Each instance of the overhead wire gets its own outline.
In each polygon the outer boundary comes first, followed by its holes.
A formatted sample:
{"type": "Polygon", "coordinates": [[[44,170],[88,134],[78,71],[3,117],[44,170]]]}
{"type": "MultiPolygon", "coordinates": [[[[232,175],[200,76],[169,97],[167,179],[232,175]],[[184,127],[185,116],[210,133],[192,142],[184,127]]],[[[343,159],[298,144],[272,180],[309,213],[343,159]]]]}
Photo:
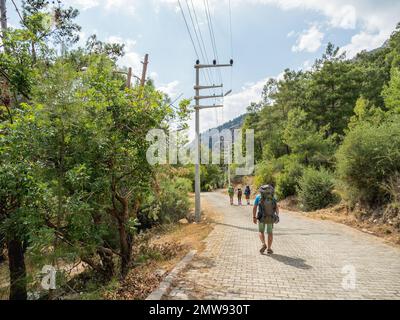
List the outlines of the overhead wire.
{"type": "Polygon", "coordinates": [[[178,0],[178,2],[182,16],[184,20],[189,36],[195,52],[197,59],[199,59],[199,55],[195,44],[188,24],[187,21],[185,14],[183,10],[183,8],[181,4],[180,0],[178,0]]]}
{"type": "MultiPolygon", "coordinates": [[[[208,29],[209,29],[211,45],[213,50],[214,55],[214,59],[218,65],[219,59],[217,46],[216,43],[214,30],[212,21],[212,17],[208,0],[203,0],[204,7],[207,20],[208,29]]],[[[223,83],[221,71],[218,67],[215,71],[216,75],[219,77],[220,83],[221,84],[223,83]]],[[[215,111],[217,122],[217,126],[219,121],[218,118],[218,112],[216,109],[215,111]]],[[[214,99],[214,103],[217,104],[217,99],[214,99]]],[[[221,87],[221,95],[223,95],[223,90],[221,87]]]]}
{"type": "MultiPolygon", "coordinates": [[[[193,0],[190,0],[190,6],[188,0],[185,0],[188,12],[193,29],[194,35],[193,35],[186,15],[180,0],[178,0],[179,7],[196,56],[198,60],[201,58],[207,63],[211,64],[209,61],[208,51],[201,29],[197,12],[193,2],[193,0]]],[[[213,18],[211,13],[209,1],[207,0],[203,0],[204,10],[210,38],[212,54],[216,63],[219,64],[220,60],[219,61],[218,49],[213,22],[213,18]]],[[[218,77],[221,85],[223,82],[222,76],[220,68],[212,68],[215,69],[210,71],[207,67],[202,75],[204,77],[205,81],[210,83],[210,85],[216,85],[216,80],[218,77]]],[[[230,38],[229,36],[231,58],[233,59],[234,53],[233,41],[232,12],[231,0],[228,0],[229,10],[229,28],[230,38]]],[[[233,81],[233,72],[231,68],[230,73],[230,84],[232,89],[233,81]]],[[[219,121],[218,112],[216,108],[217,122],[219,121]]],[[[217,104],[217,98],[215,98],[213,103],[217,104]]],[[[224,117],[223,110],[222,111],[222,122],[224,117]]],[[[221,88],[221,95],[223,95],[223,88],[221,88]]],[[[222,101],[224,101],[224,97],[222,97],[222,101]]]]}
{"type": "MultiPolygon", "coordinates": [[[[207,19],[208,26],[210,34],[211,42],[214,54],[214,59],[215,59],[217,63],[219,63],[219,59],[217,47],[216,43],[215,36],[210,9],[208,0],[203,0],[204,5],[207,19]]],[[[216,70],[216,72],[218,74],[221,84],[222,82],[222,77],[220,69],[216,70]]]]}
{"type": "MultiPolygon", "coordinates": [[[[232,59],[234,59],[233,37],[232,16],[232,9],[231,0],[228,1],[229,13],[229,26],[230,40],[231,58],[232,59]]],[[[230,89],[233,90],[233,68],[230,68],[230,89]]],[[[224,117],[224,110],[222,110],[222,118],[225,118],[224,117]]],[[[225,119],[221,120],[223,121],[225,119]]]]}
{"type": "MultiPolygon", "coordinates": [[[[192,6],[195,19],[199,34],[201,42],[204,52],[205,56],[205,60],[207,64],[212,62],[209,59],[207,52],[207,49],[204,40],[201,30],[199,22],[197,13],[194,5],[193,0],[190,0],[192,6]]],[[[215,83],[214,79],[212,76],[212,74],[209,69],[206,69],[208,74],[211,81],[211,85],[214,85],[215,83]]]]}
{"type": "MultiPolygon", "coordinates": [[[[192,15],[188,0],[185,0],[188,11],[193,28],[195,36],[203,61],[206,61],[205,52],[201,43],[197,29],[198,29],[200,33],[201,30],[197,27],[199,27],[198,23],[196,28],[195,22],[192,15]]],[[[212,79],[211,81],[210,73],[208,69],[206,69],[206,73],[204,76],[206,82],[209,82],[210,86],[212,83],[212,79]],[[206,79],[208,76],[208,81],[206,79]]],[[[191,1],[193,10],[195,16],[197,16],[195,12],[195,9],[193,5],[193,1],[192,3],[191,1]]]]}

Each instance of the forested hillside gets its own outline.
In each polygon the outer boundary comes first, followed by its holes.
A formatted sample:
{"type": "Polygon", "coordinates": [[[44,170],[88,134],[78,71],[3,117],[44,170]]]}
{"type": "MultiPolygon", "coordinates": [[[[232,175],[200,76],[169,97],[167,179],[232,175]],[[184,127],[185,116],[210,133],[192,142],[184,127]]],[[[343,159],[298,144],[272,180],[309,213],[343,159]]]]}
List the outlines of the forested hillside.
{"type": "Polygon", "coordinates": [[[264,87],[262,101],[249,107],[244,127],[254,129],[256,136],[256,155],[257,159],[256,184],[271,183],[275,185],[280,199],[296,195],[303,210],[316,210],[343,200],[352,208],[359,206],[370,212],[374,211],[382,221],[391,223],[400,228],[399,211],[400,197],[400,25],[383,47],[372,52],[361,52],[356,58],[348,60],[335,45],[329,44],[324,55],[314,63],[311,70],[301,71],[285,70],[283,80],[270,79],[264,87]]]}
{"type": "Polygon", "coordinates": [[[217,127],[216,129],[220,131],[222,131],[226,129],[230,130],[239,129],[242,127],[246,115],[244,114],[232,120],[227,122],[222,125],[217,127]]]}

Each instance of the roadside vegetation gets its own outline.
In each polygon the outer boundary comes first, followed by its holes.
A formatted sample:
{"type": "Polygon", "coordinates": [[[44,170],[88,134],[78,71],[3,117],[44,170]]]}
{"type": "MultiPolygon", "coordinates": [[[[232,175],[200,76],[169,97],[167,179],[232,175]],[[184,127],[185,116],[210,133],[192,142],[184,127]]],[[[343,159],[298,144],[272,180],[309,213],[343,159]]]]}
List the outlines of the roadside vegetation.
{"type": "Polygon", "coordinates": [[[316,61],[310,70],[296,71],[286,69],[281,80],[271,79],[265,84],[261,102],[252,104],[248,109],[248,114],[245,120],[244,129],[254,129],[256,136],[256,157],[257,163],[255,181],[255,185],[270,183],[276,186],[277,194],[280,200],[292,199],[285,201],[297,204],[297,208],[303,211],[312,211],[325,208],[342,202],[350,212],[357,211],[359,220],[367,220],[392,226],[395,233],[400,230],[399,190],[400,152],[400,24],[382,48],[369,52],[362,52],[352,59],[346,59],[345,53],[330,43],[324,55],[316,61]]]}
{"type": "Polygon", "coordinates": [[[21,9],[21,26],[3,31],[0,58],[0,290],[11,299],[28,299],[28,294],[35,298],[60,298],[57,292],[43,292],[40,286],[42,266],[48,265],[57,266],[57,286],[79,292],[84,292],[99,285],[106,287],[124,282],[133,269],[147,260],[165,259],[175,254],[170,247],[143,246],[150,241],[140,235],[150,229],[174,223],[187,216],[190,210],[188,194],[191,190],[191,181],[186,178],[186,170],[177,166],[149,166],[145,155],[149,145],[145,136],[150,129],[184,128],[188,115],[188,101],[183,100],[177,108],[172,108],[170,100],[164,93],[157,91],[150,79],[142,86],[138,83],[126,87],[126,77],[119,73],[117,62],[124,53],[124,45],[100,42],[95,35],[88,38],[85,46],[78,47],[80,27],[74,22],[79,12],[58,2],[26,0],[21,9]],[[73,277],[67,272],[73,265],[79,269],[73,277]]]}

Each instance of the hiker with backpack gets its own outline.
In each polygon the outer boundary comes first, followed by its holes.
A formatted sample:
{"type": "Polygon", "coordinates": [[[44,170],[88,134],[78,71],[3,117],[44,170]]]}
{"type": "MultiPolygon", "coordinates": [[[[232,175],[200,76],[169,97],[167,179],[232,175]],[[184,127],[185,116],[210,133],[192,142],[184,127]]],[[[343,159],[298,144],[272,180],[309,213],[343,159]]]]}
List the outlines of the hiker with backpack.
{"type": "Polygon", "coordinates": [[[256,197],[253,209],[253,221],[256,225],[258,221],[259,231],[259,236],[263,246],[260,250],[260,253],[263,254],[268,249],[267,254],[273,254],[272,246],[273,242],[273,232],[274,224],[279,223],[279,209],[274,195],[275,189],[270,185],[265,185],[260,188],[260,194],[256,197]],[[265,231],[267,231],[268,237],[268,246],[266,243],[265,235],[265,231]]]}
{"type": "Polygon", "coordinates": [[[237,197],[238,195],[238,205],[241,206],[242,204],[242,197],[243,193],[241,188],[238,188],[237,197]]]}
{"type": "Polygon", "coordinates": [[[230,198],[230,205],[233,205],[234,197],[234,190],[233,186],[230,185],[228,188],[228,194],[230,198]]]}
{"type": "Polygon", "coordinates": [[[244,192],[246,198],[247,204],[248,205],[250,205],[250,201],[251,191],[250,186],[247,185],[244,192]]]}

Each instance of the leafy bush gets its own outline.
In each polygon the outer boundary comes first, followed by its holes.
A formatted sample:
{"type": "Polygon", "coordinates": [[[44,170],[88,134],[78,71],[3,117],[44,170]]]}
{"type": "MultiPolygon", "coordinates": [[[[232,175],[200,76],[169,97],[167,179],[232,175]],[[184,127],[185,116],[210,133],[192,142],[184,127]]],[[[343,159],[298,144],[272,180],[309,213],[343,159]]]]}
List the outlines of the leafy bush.
{"type": "Polygon", "coordinates": [[[159,183],[159,186],[146,198],[138,215],[138,219],[140,224],[139,230],[145,230],[150,228],[157,224],[166,224],[175,222],[187,216],[190,206],[188,194],[191,190],[191,181],[185,178],[180,177],[174,178],[167,178],[170,176],[166,175],[159,183]]]}
{"type": "Polygon", "coordinates": [[[309,168],[305,169],[302,177],[299,181],[299,185],[297,191],[299,197],[299,201],[303,209],[307,211],[311,211],[321,209],[339,201],[338,196],[334,192],[334,179],[331,173],[325,169],[321,168],[320,170],[311,167],[309,168]]]}
{"type": "Polygon", "coordinates": [[[299,179],[300,179],[303,173],[304,168],[301,164],[296,161],[290,160],[285,166],[283,171],[277,175],[276,182],[276,194],[279,199],[284,199],[288,197],[296,194],[296,190],[298,186],[299,179]]]}
{"type": "Polygon", "coordinates": [[[398,173],[390,178],[388,182],[383,188],[389,193],[390,197],[390,203],[387,205],[383,214],[383,218],[385,222],[388,222],[394,226],[395,228],[400,229],[400,174],[398,173]]]}
{"type": "Polygon", "coordinates": [[[344,186],[344,193],[346,198],[354,203],[359,202],[364,205],[377,206],[386,203],[390,200],[390,196],[387,190],[383,187],[396,172],[400,172],[400,118],[394,117],[392,121],[388,121],[378,126],[367,123],[360,124],[348,133],[337,153],[337,171],[340,179],[344,186]]]}
{"type": "Polygon", "coordinates": [[[179,190],[185,194],[186,194],[192,190],[192,181],[188,179],[180,177],[179,177],[175,179],[175,187],[178,191],[179,190]]]}
{"type": "Polygon", "coordinates": [[[209,165],[202,165],[201,168],[201,190],[207,192],[223,187],[224,183],[225,173],[220,166],[211,164],[209,165]]]}

